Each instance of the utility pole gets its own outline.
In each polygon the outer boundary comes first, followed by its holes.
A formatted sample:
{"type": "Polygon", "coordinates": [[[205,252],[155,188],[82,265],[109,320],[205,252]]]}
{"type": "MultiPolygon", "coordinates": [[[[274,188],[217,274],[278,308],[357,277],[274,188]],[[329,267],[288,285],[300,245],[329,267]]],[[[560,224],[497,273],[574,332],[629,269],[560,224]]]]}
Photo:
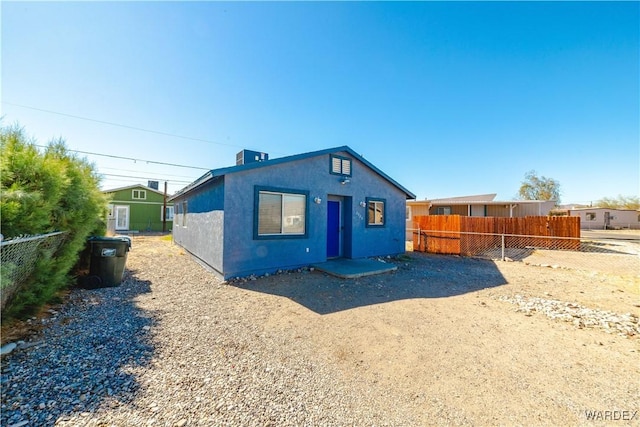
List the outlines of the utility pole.
{"type": "Polygon", "coordinates": [[[163,201],[162,222],[162,229],[163,233],[166,232],[166,219],[167,199],[167,181],[165,181],[164,184],[164,194],[163,201]]]}

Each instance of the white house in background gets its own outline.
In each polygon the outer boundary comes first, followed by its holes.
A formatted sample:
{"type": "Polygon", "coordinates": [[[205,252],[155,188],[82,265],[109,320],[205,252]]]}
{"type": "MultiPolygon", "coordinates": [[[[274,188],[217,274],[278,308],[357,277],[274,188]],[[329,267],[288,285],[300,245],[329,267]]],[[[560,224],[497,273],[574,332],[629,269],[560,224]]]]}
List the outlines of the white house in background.
{"type": "Polygon", "coordinates": [[[627,209],[616,209],[596,207],[569,209],[568,211],[569,216],[580,216],[581,229],[640,229],[640,211],[627,209]]]}
{"type": "Polygon", "coordinates": [[[499,201],[495,200],[496,193],[485,194],[435,199],[415,200],[406,202],[406,218],[407,240],[411,240],[411,231],[413,227],[413,217],[431,215],[453,215],[483,217],[515,217],[538,216],[547,216],[556,205],[556,201],[530,200],[519,200],[499,201]]]}
{"type": "Polygon", "coordinates": [[[414,216],[431,215],[453,215],[487,217],[514,217],[537,216],[547,216],[557,203],[554,201],[532,200],[521,200],[495,201],[496,193],[426,200],[407,201],[407,221],[411,220],[414,216]]]}

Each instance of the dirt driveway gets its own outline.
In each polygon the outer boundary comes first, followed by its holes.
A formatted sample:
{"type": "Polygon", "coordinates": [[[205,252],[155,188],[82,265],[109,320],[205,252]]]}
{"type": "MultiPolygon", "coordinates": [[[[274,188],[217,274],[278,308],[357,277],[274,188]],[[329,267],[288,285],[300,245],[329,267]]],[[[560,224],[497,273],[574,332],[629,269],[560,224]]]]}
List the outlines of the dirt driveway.
{"type": "MultiPolygon", "coordinates": [[[[396,273],[350,281],[336,279],[320,274],[294,274],[250,281],[240,286],[257,294],[269,312],[267,327],[281,330],[295,330],[297,336],[312,343],[329,362],[338,366],[344,376],[366,383],[368,387],[392,391],[398,401],[407,402],[422,425],[531,425],[535,424],[558,425],[590,424],[585,411],[638,411],[640,398],[640,342],[637,335],[637,319],[640,314],[639,278],[614,276],[457,257],[412,254],[400,262],[396,273]],[[618,313],[630,313],[636,335],[615,333],[605,327],[585,328],[578,322],[553,319],[540,310],[526,310],[512,302],[517,301],[560,302],[574,306],[618,313]],[[283,299],[264,298],[264,294],[287,297],[283,299]]],[[[640,413],[634,420],[639,423],[640,413]]]]}
{"type": "MultiPolygon", "coordinates": [[[[460,257],[412,254],[388,261],[399,266],[396,272],[347,281],[309,270],[221,284],[173,243],[156,238],[136,237],[127,264],[131,277],[119,288],[72,293],[71,301],[85,301],[73,317],[59,322],[61,340],[70,335],[65,328],[74,327],[76,340],[89,329],[81,324],[84,310],[102,310],[101,316],[116,318],[119,314],[109,304],[127,301],[146,327],[120,322],[125,342],[117,348],[126,351],[144,334],[146,362],[131,367],[123,355],[119,370],[127,373],[128,393],[85,391],[85,401],[69,402],[71,409],[57,412],[41,404],[42,417],[62,425],[544,425],[640,425],[640,343],[638,325],[640,310],[640,281],[637,276],[626,277],[460,257]]],[[[30,376],[25,391],[3,399],[3,409],[29,407],[19,396],[31,393],[47,396],[47,388],[38,386],[39,376],[29,364],[35,356],[14,359],[30,376]]],[[[95,382],[112,381],[113,374],[103,373],[95,382]]],[[[12,376],[19,368],[10,361],[5,368],[12,376]]],[[[62,340],[58,351],[70,351],[62,340]]],[[[79,358],[64,354],[70,364],[79,358]]],[[[18,421],[27,415],[7,415],[18,421]]],[[[98,357],[111,357],[112,349],[98,357]]],[[[87,320],[97,316],[87,311],[87,320]]]]}

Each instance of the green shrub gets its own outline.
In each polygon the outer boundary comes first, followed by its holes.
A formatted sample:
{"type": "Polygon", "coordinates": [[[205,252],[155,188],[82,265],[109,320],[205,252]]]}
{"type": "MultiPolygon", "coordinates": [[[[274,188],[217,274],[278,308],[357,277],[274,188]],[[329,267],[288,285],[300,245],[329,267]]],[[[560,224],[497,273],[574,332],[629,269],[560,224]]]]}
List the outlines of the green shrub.
{"type": "Polygon", "coordinates": [[[76,263],[88,237],[93,234],[103,235],[105,231],[106,200],[99,188],[99,177],[93,165],[86,160],[70,154],[62,140],[52,141],[43,152],[39,151],[34,140],[27,139],[22,128],[14,126],[0,128],[0,193],[0,216],[2,233],[6,239],[26,234],[31,235],[59,231],[68,232],[54,259],[50,253],[42,252],[35,269],[27,282],[13,298],[3,312],[2,317],[7,318],[31,313],[43,304],[51,300],[57,292],[71,284],[70,272],[76,263]]]}

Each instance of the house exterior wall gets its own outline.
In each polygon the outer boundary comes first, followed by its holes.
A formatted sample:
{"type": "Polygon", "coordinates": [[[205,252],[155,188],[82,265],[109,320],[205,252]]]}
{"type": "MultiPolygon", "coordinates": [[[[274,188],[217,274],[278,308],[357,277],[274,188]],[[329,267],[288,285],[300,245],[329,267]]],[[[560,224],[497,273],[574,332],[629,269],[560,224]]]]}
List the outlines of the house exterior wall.
{"type": "Polygon", "coordinates": [[[416,203],[406,202],[406,230],[405,241],[413,241],[414,230],[413,217],[418,216],[424,216],[429,215],[429,205],[425,203],[416,203]]]}
{"type": "MultiPolygon", "coordinates": [[[[509,209],[506,205],[488,205],[486,209],[488,218],[489,217],[508,217],[510,216],[509,209]]],[[[513,212],[513,216],[517,216],[516,209],[514,209],[513,212]]]]}
{"type": "Polygon", "coordinates": [[[428,204],[417,204],[407,203],[407,205],[410,210],[411,221],[414,216],[422,216],[429,215],[429,208],[428,204]]]}
{"type": "Polygon", "coordinates": [[[605,212],[609,212],[610,218],[609,227],[614,228],[621,228],[640,229],[640,212],[632,210],[625,210],[601,208],[591,208],[587,209],[573,210],[568,211],[570,216],[580,216],[580,224],[582,229],[605,229],[605,212]]]}
{"type": "Polygon", "coordinates": [[[221,276],[223,271],[223,244],[225,236],[224,229],[224,180],[219,180],[202,186],[202,187],[175,200],[176,211],[175,216],[175,225],[173,231],[173,238],[175,243],[181,246],[212,268],[221,276]],[[185,216],[185,207],[184,202],[186,202],[186,219],[185,216]]]}
{"type": "MultiPolygon", "coordinates": [[[[162,232],[163,228],[162,215],[164,196],[148,189],[143,186],[135,188],[134,187],[111,192],[104,192],[110,199],[110,205],[118,205],[129,206],[129,230],[148,231],[162,232]],[[132,197],[132,190],[146,190],[146,198],[143,200],[134,200],[132,197]]],[[[169,231],[173,228],[173,220],[166,220],[166,230],[169,231]]],[[[167,206],[173,206],[173,203],[167,203],[167,206]]]]}
{"type": "MultiPolygon", "coordinates": [[[[552,209],[556,206],[554,201],[545,201],[540,203],[526,203],[518,204],[513,210],[513,217],[540,216],[547,216],[552,209]]],[[[508,216],[508,208],[506,208],[506,215],[502,216],[508,216]]]]}
{"type": "Polygon", "coordinates": [[[348,184],[340,184],[340,176],[329,174],[330,156],[325,155],[298,160],[290,163],[263,167],[231,174],[225,176],[225,206],[224,277],[244,276],[252,274],[262,274],[282,269],[296,268],[327,260],[327,201],[330,195],[342,197],[344,236],[343,247],[345,256],[355,258],[383,255],[395,255],[404,252],[405,214],[405,194],[397,188],[346,153],[336,153],[352,159],[352,175],[348,184]],[[308,228],[306,237],[290,239],[275,238],[254,240],[254,208],[255,186],[304,191],[308,192],[307,202],[308,228]],[[359,205],[369,197],[385,199],[385,227],[366,227],[367,208],[359,205]],[[313,203],[315,197],[321,198],[321,204],[313,203]],[[242,212],[243,214],[229,214],[232,212],[242,212]]]}

